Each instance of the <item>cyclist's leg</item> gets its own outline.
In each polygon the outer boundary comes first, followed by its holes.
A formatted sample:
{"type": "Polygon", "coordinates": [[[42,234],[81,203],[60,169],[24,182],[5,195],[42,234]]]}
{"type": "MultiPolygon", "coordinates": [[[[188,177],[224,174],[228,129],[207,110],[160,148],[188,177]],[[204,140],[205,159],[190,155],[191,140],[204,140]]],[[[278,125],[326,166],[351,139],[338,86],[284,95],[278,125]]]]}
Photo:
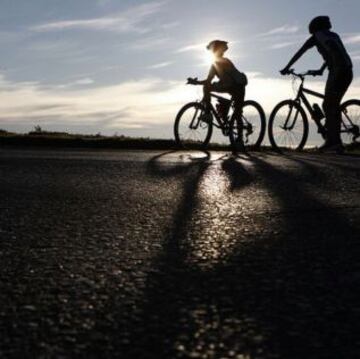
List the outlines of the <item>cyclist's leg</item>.
{"type": "MultiPolygon", "coordinates": [[[[211,104],[210,103],[211,97],[211,92],[226,93],[230,93],[230,89],[228,85],[221,83],[223,82],[215,82],[210,84],[204,85],[204,90],[203,88],[204,94],[204,99],[207,105],[211,104]]],[[[208,109],[210,108],[208,105],[208,109]]]]}
{"type": "Polygon", "coordinates": [[[233,98],[234,102],[234,114],[237,116],[241,116],[242,114],[242,110],[245,98],[245,86],[237,86],[236,88],[231,90],[231,94],[233,98]]]}
{"type": "Polygon", "coordinates": [[[203,87],[203,92],[204,100],[206,108],[206,112],[209,112],[210,110],[210,106],[211,96],[210,96],[212,89],[211,91],[212,84],[210,83],[205,83],[203,87]]]}
{"type": "Polygon", "coordinates": [[[243,132],[242,111],[245,97],[245,86],[238,86],[234,89],[232,89],[231,94],[234,101],[234,116],[238,119],[237,124],[238,135],[239,134],[237,141],[243,141],[243,140],[242,136],[243,132]]]}
{"type": "Polygon", "coordinates": [[[226,93],[230,93],[231,88],[227,85],[219,81],[220,82],[215,82],[210,85],[210,90],[211,92],[226,93]]]}
{"type": "Polygon", "coordinates": [[[329,145],[337,144],[341,144],[341,138],[340,134],[341,124],[341,115],[340,106],[342,99],[346,92],[352,80],[353,76],[351,70],[341,71],[330,71],[326,86],[325,93],[325,99],[323,104],[323,108],[326,116],[326,120],[327,138],[326,143],[329,145]]]}

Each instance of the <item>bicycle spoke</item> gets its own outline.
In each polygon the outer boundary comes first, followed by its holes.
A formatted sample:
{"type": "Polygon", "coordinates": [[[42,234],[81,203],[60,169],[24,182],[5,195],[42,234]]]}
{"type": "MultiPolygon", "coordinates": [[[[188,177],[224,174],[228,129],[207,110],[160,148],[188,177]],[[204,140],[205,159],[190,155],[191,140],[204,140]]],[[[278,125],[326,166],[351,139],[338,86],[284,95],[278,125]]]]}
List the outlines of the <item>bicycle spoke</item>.
{"type": "Polygon", "coordinates": [[[296,109],[294,104],[283,103],[285,104],[280,106],[272,116],[272,136],[273,140],[279,148],[297,149],[302,142],[304,131],[304,126],[303,115],[297,107],[296,109]]]}
{"type": "Polygon", "coordinates": [[[203,145],[208,138],[209,138],[208,134],[211,133],[211,129],[207,123],[201,121],[199,117],[203,112],[201,105],[197,104],[189,104],[187,107],[185,106],[181,113],[178,115],[176,127],[177,139],[181,144],[186,146],[190,144],[197,145],[203,145]]]}
{"type": "Polygon", "coordinates": [[[244,104],[241,117],[241,122],[242,130],[237,129],[233,129],[234,133],[234,137],[239,138],[241,132],[242,138],[244,142],[248,146],[252,146],[260,144],[262,140],[265,123],[263,116],[264,116],[261,107],[254,102],[249,102],[244,104]]]}
{"type": "Polygon", "coordinates": [[[345,110],[342,111],[341,135],[342,140],[344,144],[350,144],[360,139],[360,135],[359,131],[360,127],[360,102],[355,100],[349,102],[345,110]]]}

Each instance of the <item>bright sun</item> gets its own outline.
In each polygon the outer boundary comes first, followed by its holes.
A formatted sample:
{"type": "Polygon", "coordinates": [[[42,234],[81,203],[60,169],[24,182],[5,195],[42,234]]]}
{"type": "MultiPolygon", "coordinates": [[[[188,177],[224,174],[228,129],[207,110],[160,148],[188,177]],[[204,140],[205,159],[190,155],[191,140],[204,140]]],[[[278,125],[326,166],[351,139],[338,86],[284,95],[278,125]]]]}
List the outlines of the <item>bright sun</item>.
{"type": "Polygon", "coordinates": [[[211,51],[207,51],[204,55],[204,64],[209,65],[207,66],[211,66],[214,62],[214,58],[215,60],[213,53],[211,51]]]}

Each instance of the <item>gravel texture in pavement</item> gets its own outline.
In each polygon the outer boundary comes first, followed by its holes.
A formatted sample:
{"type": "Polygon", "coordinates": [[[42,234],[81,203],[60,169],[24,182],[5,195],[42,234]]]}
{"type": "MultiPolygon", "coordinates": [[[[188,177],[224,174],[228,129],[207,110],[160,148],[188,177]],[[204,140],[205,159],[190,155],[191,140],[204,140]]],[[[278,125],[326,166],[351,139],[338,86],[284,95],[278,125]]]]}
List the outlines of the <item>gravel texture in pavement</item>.
{"type": "Polygon", "coordinates": [[[115,357],[127,359],[196,358],[212,359],[329,358],[360,358],[360,157],[291,154],[283,156],[261,153],[238,156],[217,152],[50,151],[2,149],[0,153],[0,358],[36,358],[115,357]]]}

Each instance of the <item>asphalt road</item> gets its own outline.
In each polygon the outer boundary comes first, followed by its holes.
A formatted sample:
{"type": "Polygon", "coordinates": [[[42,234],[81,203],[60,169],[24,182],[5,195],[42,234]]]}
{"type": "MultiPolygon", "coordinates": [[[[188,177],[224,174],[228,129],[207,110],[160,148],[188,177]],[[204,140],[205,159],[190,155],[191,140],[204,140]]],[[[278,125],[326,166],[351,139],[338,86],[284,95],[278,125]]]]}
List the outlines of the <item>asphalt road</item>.
{"type": "Polygon", "coordinates": [[[238,359],[283,358],[360,358],[360,157],[294,154],[285,156],[258,153],[235,158],[226,153],[96,152],[82,151],[8,150],[0,149],[0,358],[76,358],[111,357],[144,359],[149,358],[234,358],[238,359]]]}

